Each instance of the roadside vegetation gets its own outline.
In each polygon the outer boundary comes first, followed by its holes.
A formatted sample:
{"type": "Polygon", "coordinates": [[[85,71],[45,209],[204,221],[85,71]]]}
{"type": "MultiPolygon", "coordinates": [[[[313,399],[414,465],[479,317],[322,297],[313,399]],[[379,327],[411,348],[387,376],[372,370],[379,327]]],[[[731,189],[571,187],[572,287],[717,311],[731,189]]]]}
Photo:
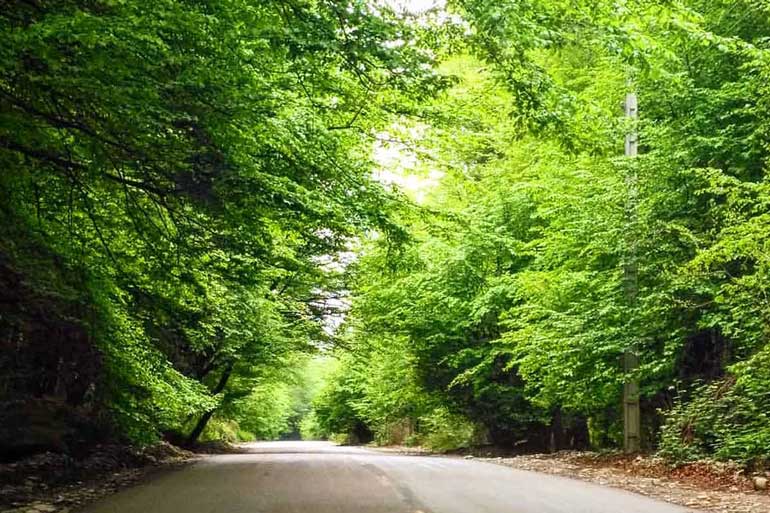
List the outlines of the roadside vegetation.
{"type": "Polygon", "coordinates": [[[378,130],[442,87],[443,78],[433,72],[433,56],[421,45],[391,47],[389,41],[421,38],[418,30],[387,9],[375,10],[363,2],[205,1],[18,0],[3,3],[0,17],[0,274],[0,453],[6,458],[47,450],[78,452],[104,438],[143,444],[164,438],[185,445],[232,430],[273,437],[287,421],[272,416],[292,385],[291,376],[309,352],[329,341],[321,320],[331,313],[327,299],[341,288],[341,273],[333,261],[352,239],[372,229],[395,242],[406,235],[390,214],[402,201],[374,179],[368,150],[378,130]]]}
{"type": "Polygon", "coordinates": [[[622,384],[631,379],[640,383],[643,448],[677,463],[715,457],[762,469],[770,457],[770,188],[766,175],[770,129],[770,6],[750,0],[451,1],[438,9],[409,14],[389,8],[387,2],[278,0],[133,1],[11,0],[0,11],[0,459],[8,461],[48,451],[82,455],[103,441],[146,446],[161,440],[191,447],[202,441],[300,438],[421,446],[443,451],[484,445],[524,452],[570,449],[615,449],[623,446],[622,384]],[[621,103],[632,90],[639,97],[639,122],[624,119],[621,103]],[[624,157],[624,138],[638,132],[639,157],[624,157]],[[629,349],[641,363],[629,375],[620,361],[629,349]]]}
{"type": "Polygon", "coordinates": [[[379,443],[420,444],[444,450],[484,443],[532,451],[572,448],[623,448],[621,354],[631,346],[642,362],[633,375],[640,381],[644,447],[677,462],[713,457],[762,467],[770,455],[770,391],[767,286],[768,259],[767,186],[767,8],[755,2],[466,2],[458,6],[472,35],[443,59],[438,71],[456,79],[454,85],[425,106],[426,116],[401,128],[411,141],[401,148],[413,174],[442,177],[414,195],[418,206],[398,213],[399,223],[409,227],[407,242],[395,248],[386,238],[365,238],[352,270],[351,305],[337,355],[341,364],[315,401],[315,416],[328,432],[369,436],[379,443]],[[631,130],[620,106],[627,91],[638,92],[640,157],[624,158],[624,135],[631,130]],[[638,270],[636,298],[629,300],[626,269],[631,259],[638,270]]]}

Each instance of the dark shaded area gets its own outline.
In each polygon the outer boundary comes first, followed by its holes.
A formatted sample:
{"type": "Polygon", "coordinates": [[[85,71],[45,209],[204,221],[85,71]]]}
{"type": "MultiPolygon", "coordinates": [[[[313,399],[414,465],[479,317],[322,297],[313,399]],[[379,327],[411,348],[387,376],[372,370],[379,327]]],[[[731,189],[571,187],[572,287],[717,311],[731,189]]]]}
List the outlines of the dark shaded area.
{"type": "Polygon", "coordinates": [[[47,452],[22,459],[13,463],[0,463],[0,507],[38,502],[53,503],[62,508],[79,509],[84,503],[132,484],[159,468],[182,463],[192,458],[193,454],[164,443],[140,449],[122,444],[105,444],[92,446],[89,456],[75,457],[68,454],[47,452]]]}
{"type": "Polygon", "coordinates": [[[18,238],[14,253],[24,258],[15,258],[0,246],[0,461],[9,461],[36,453],[53,452],[81,455],[89,451],[89,445],[104,439],[110,431],[97,397],[103,366],[102,359],[91,334],[95,314],[89,306],[89,299],[83,291],[84,276],[75,270],[65,268],[55,256],[29,241],[23,247],[18,238]],[[15,260],[25,261],[23,268],[15,260]]]}
{"type": "Polygon", "coordinates": [[[716,329],[698,331],[687,338],[681,350],[677,367],[680,379],[689,383],[698,380],[711,381],[723,377],[725,373],[725,366],[730,362],[731,356],[730,342],[716,329]]]}

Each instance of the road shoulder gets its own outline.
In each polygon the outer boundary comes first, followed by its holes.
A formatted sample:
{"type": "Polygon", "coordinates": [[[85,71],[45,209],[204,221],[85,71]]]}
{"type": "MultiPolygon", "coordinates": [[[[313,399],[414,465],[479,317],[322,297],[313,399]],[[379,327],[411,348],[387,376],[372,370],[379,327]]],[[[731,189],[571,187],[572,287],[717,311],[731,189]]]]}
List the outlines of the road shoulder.
{"type": "Polygon", "coordinates": [[[418,447],[371,447],[379,452],[404,454],[415,456],[434,456],[473,459],[521,470],[537,472],[565,477],[632,492],[658,500],[708,513],[770,513],[770,496],[767,491],[753,491],[752,478],[735,465],[710,462],[701,462],[675,467],[653,457],[627,457],[623,455],[565,451],[552,454],[540,454],[509,457],[493,457],[466,455],[439,455],[418,447]]]}
{"type": "Polygon", "coordinates": [[[135,449],[119,445],[98,447],[86,458],[74,459],[66,455],[49,453],[33,456],[17,462],[0,464],[0,513],[69,513],[95,501],[121,490],[158,477],[162,473],[178,469],[198,460],[200,456],[168,444],[162,443],[142,449],[135,449]]]}

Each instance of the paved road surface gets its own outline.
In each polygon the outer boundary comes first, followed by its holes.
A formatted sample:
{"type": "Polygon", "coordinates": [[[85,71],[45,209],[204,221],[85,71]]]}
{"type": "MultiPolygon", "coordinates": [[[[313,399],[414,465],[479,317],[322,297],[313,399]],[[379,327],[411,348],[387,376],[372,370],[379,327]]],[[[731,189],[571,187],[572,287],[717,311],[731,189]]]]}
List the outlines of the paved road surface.
{"type": "Polygon", "coordinates": [[[394,455],[318,442],[252,443],[244,447],[244,454],[213,456],[184,469],[167,473],[154,480],[117,494],[87,509],[84,513],[683,513],[687,510],[621,491],[562,478],[515,470],[489,463],[461,459],[394,455]]]}

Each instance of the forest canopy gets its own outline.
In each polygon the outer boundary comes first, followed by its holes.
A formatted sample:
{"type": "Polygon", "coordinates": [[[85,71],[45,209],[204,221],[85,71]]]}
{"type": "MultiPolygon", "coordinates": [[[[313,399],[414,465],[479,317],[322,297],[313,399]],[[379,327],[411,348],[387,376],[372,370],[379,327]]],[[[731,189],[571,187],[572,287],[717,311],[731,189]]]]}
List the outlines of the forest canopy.
{"type": "Polygon", "coordinates": [[[145,445],[162,438],[186,445],[207,438],[249,439],[288,436],[424,445],[441,450],[488,443],[516,450],[623,447],[623,383],[639,383],[642,447],[678,461],[710,456],[758,465],[770,457],[770,334],[767,161],[770,6],[754,1],[454,0],[427,10],[403,11],[393,2],[310,0],[120,0],[9,0],[0,13],[0,412],[0,453],[19,456],[42,450],[78,451],[103,438],[145,445]],[[638,97],[639,119],[624,117],[623,102],[630,92],[638,97]],[[631,134],[639,140],[638,156],[624,156],[624,142],[631,134]],[[624,368],[623,355],[631,352],[640,364],[624,368]]]}
{"type": "MultiPolygon", "coordinates": [[[[443,85],[432,69],[432,54],[422,47],[393,47],[389,42],[418,36],[402,18],[386,8],[375,9],[364,3],[211,1],[93,1],[7,2],[0,15],[2,77],[0,81],[0,148],[2,204],[2,387],[3,409],[21,423],[30,409],[68,407],[76,418],[96,419],[133,440],[149,440],[161,434],[197,439],[212,413],[225,410],[325,338],[320,321],[326,313],[324,299],[337,288],[338,273],[318,259],[336,255],[354,235],[373,229],[396,241],[405,235],[388,214],[401,200],[372,179],[368,152],[375,128],[443,85]]],[[[30,445],[54,443],[44,436],[30,445]]]]}

